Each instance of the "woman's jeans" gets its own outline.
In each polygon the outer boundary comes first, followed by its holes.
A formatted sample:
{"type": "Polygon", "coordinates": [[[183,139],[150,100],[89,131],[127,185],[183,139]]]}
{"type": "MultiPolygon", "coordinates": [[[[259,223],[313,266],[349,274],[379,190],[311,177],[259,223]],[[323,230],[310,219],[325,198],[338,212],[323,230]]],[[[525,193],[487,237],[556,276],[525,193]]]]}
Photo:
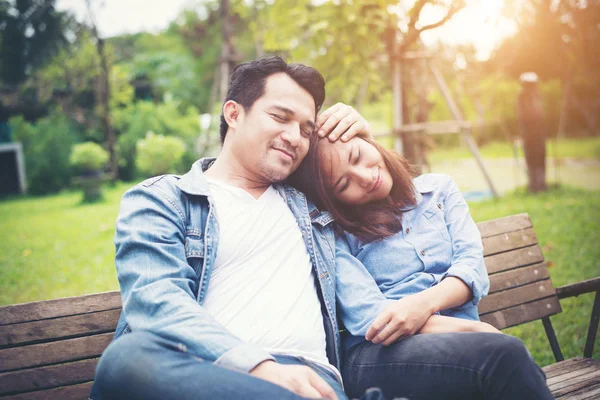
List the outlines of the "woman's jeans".
{"type": "Polygon", "coordinates": [[[405,397],[411,400],[460,399],[506,399],[514,400],[553,399],[547,386],[544,373],[535,363],[524,345],[520,340],[507,335],[492,333],[443,333],[416,335],[396,342],[390,346],[376,345],[365,341],[354,346],[347,351],[342,373],[347,395],[352,397],[372,386],[382,389],[385,398],[405,397]]]}
{"type": "MultiPolygon", "coordinates": [[[[217,366],[187,353],[174,344],[156,335],[146,332],[133,332],[119,338],[106,349],[97,367],[95,380],[90,397],[94,400],[142,399],[147,400],[159,399],[163,400],[214,399],[224,400],[231,399],[301,399],[301,397],[279,386],[243,373],[217,366]]],[[[340,400],[347,399],[342,387],[328,371],[294,357],[276,357],[278,363],[307,365],[317,372],[334,390],[340,400]]],[[[365,400],[384,400],[379,390],[370,390],[361,398],[365,400]]]]}

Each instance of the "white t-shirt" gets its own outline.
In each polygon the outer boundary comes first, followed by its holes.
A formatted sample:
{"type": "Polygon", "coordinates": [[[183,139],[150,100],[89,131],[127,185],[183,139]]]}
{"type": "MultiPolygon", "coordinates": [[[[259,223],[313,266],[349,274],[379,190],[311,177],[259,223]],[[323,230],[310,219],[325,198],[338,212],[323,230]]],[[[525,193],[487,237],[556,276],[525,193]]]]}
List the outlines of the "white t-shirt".
{"type": "Polygon", "coordinates": [[[230,332],[246,342],[260,346],[272,354],[283,354],[303,357],[316,362],[339,374],[329,363],[326,354],[326,338],[319,299],[310,258],[295,218],[278,192],[271,185],[258,200],[244,190],[214,179],[209,179],[209,188],[214,201],[219,228],[218,251],[203,306],[230,332]]]}

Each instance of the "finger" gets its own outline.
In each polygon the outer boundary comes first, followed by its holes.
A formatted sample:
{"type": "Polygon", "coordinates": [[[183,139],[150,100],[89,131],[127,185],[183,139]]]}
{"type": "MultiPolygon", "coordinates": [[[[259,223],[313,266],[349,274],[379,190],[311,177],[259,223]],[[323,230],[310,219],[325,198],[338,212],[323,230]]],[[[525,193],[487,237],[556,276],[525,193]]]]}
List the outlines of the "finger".
{"type": "Polygon", "coordinates": [[[368,330],[365,338],[370,341],[376,336],[378,332],[384,328],[389,322],[391,318],[391,314],[384,312],[377,316],[377,317],[368,330]]]}
{"type": "Polygon", "coordinates": [[[330,141],[334,141],[339,137],[353,125],[358,121],[352,119],[348,117],[345,117],[338,123],[334,130],[330,133],[328,137],[330,141]]]}
{"type": "Polygon", "coordinates": [[[337,400],[337,397],[332,387],[315,372],[310,375],[310,382],[315,389],[319,392],[321,396],[327,399],[333,400],[337,400]]]}
{"type": "Polygon", "coordinates": [[[331,132],[343,118],[349,114],[348,110],[344,106],[337,111],[333,114],[328,117],[319,130],[319,135],[321,135],[320,132],[322,131],[324,132],[323,136],[328,136],[331,132]]]}
{"type": "Polygon", "coordinates": [[[402,338],[408,337],[413,335],[409,334],[409,335],[403,333],[399,331],[396,331],[386,339],[382,344],[387,347],[391,345],[399,339],[402,338]]]}
{"type": "Polygon", "coordinates": [[[390,336],[396,332],[403,334],[407,334],[407,330],[403,323],[399,323],[391,321],[373,338],[372,343],[376,344],[381,343],[387,340],[390,336]]]}
{"type": "Polygon", "coordinates": [[[310,380],[304,380],[302,377],[302,381],[298,380],[293,384],[293,392],[303,397],[310,398],[318,399],[322,397],[320,392],[310,384],[310,380]]]}
{"type": "Polygon", "coordinates": [[[337,103],[320,114],[317,118],[315,123],[315,127],[318,131],[331,115],[332,115],[339,111],[343,104],[341,103],[337,103]]]}
{"type": "Polygon", "coordinates": [[[344,142],[346,142],[354,137],[359,134],[365,132],[364,127],[365,126],[363,122],[358,122],[354,124],[348,129],[346,131],[341,137],[340,139],[344,142]]]}

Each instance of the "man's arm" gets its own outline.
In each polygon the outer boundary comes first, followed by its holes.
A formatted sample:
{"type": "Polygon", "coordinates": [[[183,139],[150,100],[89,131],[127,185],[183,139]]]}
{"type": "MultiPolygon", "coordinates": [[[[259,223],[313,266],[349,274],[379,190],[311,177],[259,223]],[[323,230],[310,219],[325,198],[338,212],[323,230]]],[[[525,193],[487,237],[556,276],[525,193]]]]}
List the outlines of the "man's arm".
{"type": "Polygon", "coordinates": [[[149,187],[140,184],[128,191],[123,197],[118,218],[115,238],[117,271],[121,290],[125,318],[132,330],[147,330],[165,338],[178,345],[181,350],[222,366],[248,372],[263,361],[274,360],[272,356],[261,348],[243,342],[225,329],[197,302],[195,295],[198,278],[195,271],[186,261],[185,244],[185,214],[176,206],[177,202],[172,199],[155,184],[149,187]]]}

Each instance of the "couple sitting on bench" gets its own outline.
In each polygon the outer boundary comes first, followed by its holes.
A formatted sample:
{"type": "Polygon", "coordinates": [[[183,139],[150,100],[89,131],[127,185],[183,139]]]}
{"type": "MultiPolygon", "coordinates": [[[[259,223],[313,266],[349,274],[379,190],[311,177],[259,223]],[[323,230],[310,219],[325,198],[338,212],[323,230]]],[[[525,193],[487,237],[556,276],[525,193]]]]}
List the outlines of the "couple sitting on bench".
{"type": "Polygon", "coordinates": [[[552,399],[544,375],[521,342],[478,320],[477,304],[489,287],[480,234],[455,183],[445,175],[423,175],[415,179],[407,162],[371,141],[367,122],[350,107],[339,104],[316,116],[325,98],[324,79],[315,69],[273,57],[243,63],[234,70],[221,117],[222,153],[215,159],[200,159],[185,176],[160,176],[145,181],[128,191],[122,200],[116,231],[116,263],[121,290],[123,309],[113,343],[107,348],[98,364],[91,399],[273,399],[361,397],[365,399],[552,399]],[[342,341],[338,319],[347,331],[342,341]]]}

